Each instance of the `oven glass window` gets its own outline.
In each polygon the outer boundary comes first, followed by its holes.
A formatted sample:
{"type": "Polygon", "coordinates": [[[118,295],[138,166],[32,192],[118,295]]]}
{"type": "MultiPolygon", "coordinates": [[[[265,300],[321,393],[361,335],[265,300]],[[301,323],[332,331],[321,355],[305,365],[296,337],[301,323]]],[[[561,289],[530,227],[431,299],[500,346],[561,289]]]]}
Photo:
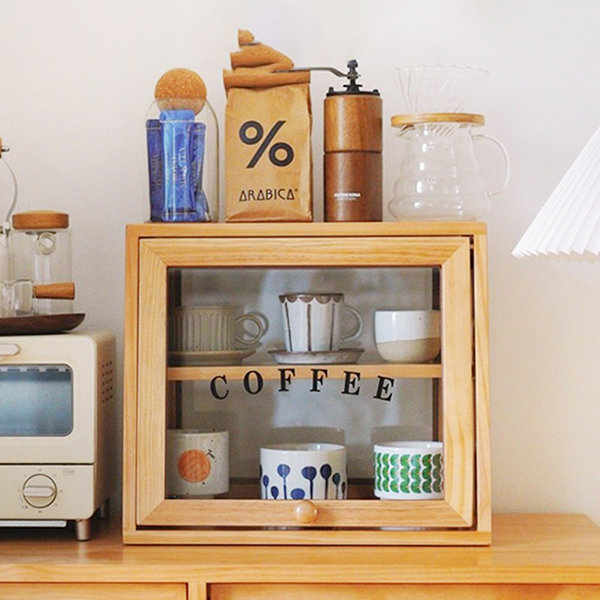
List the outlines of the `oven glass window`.
{"type": "Polygon", "coordinates": [[[73,372],[67,365],[41,365],[11,366],[0,366],[0,437],[19,436],[68,436],[73,428],[73,372]]]}

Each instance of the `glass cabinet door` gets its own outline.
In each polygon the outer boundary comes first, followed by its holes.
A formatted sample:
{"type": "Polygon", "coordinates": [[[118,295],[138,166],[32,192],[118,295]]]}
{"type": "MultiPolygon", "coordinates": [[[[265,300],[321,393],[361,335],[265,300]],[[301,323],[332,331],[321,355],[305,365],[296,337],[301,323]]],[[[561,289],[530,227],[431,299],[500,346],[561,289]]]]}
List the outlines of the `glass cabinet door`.
{"type": "MultiPolygon", "coordinates": [[[[474,297],[471,244],[469,236],[271,236],[176,237],[140,239],[137,289],[135,522],[140,527],[269,531],[435,528],[472,528],[476,497],[474,354],[474,297]],[[344,301],[363,318],[363,334],[342,348],[347,355],[304,360],[288,356],[281,295],[308,291],[326,294],[344,293],[344,301]],[[376,350],[373,333],[374,309],[439,309],[441,357],[429,362],[403,364],[384,361],[376,350]],[[388,468],[416,468],[417,462],[395,465],[390,457],[374,462],[373,446],[381,442],[407,439],[439,442],[441,461],[420,467],[419,476],[438,486],[443,477],[443,493],[434,499],[378,499],[374,491],[374,480],[388,477],[388,468]],[[324,449],[341,446],[346,452],[346,480],[330,465],[310,464],[300,470],[301,484],[292,484],[291,468],[284,460],[267,473],[267,458],[262,465],[259,449],[288,443],[313,444],[318,440],[324,449]],[[216,330],[199,348],[181,345],[184,334],[179,308],[195,306],[214,307],[216,330]],[[185,454],[186,433],[207,433],[203,442],[195,440],[194,453],[185,454]],[[316,486],[330,486],[325,500],[315,496],[316,486]],[[222,324],[225,316],[238,323],[230,327],[222,324]],[[211,480],[219,472],[222,481],[211,480]]],[[[342,318],[342,338],[354,325],[351,313],[342,318]]]]}

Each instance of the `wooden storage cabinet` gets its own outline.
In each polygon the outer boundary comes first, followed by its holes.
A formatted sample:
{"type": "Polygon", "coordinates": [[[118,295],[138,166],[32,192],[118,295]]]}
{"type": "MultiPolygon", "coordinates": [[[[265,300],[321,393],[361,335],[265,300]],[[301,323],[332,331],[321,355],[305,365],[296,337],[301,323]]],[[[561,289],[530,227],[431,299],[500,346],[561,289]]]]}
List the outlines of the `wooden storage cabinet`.
{"type": "MultiPolygon", "coordinates": [[[[480,223],[411,223],[211,224],[193,225],[149,224],[128,226],[127,243],[124,432],[124,513],[123,534],[125,543],[274,544],[485,544],[490,542],[490,502],[487,371],[487,299],[485,226],[480,223]],[[192,382],[208,382],[217,375],[224,381],[239,383],[250,370],[276,387],[283,367],[256,353],[239,365],[200,366],[170,366],[168,358],[168,308],[182,301],[182,274],[197,277],[200,304],[204,293],[216,295],[223,280],[239,278],[241,288],[251,288],[244,274],[259,273],[255,281],[276,281],[309,272],[308,280],[334,280],[338,273],[357,275],[345,289],[335,289],[354,296],[386,290],[393,306],[403,297],[395,278],[420,269],[430,283],[429,300],[442,314],[440,362],[407,365],[384,363],[373,352],[354,365],[294,365],[296,379],[310,379],[315,368],[326,368],[328,380],[343,379],[350,370],[362,381],[376,379],[430,382],[431,396],[424,404],[430,407],[432,435],[444,443],[444,499],[379,501],[372,494],[372,474],[349,481],[348,500],[313,500],[314,519],[308,523],[297,520],[302,506],[296,501],[260,500],[257,468],[232,479],[230,494],[214,499],[170,498],[166,492],[166,430],[181,422],[181,389],[192,382]],[[379,279],[367,279],[374,272],[379,279]]],[[[222,302],[230,301],[231,290],[223,284],[222,302]]],[[[372,338],[362,340],[361,346],[375,346],[372,338]]],[[[252,400],[259,411],[260,396],[252,400]]],[[[280,294],[289,290],[275,287],[280,294]]]]}

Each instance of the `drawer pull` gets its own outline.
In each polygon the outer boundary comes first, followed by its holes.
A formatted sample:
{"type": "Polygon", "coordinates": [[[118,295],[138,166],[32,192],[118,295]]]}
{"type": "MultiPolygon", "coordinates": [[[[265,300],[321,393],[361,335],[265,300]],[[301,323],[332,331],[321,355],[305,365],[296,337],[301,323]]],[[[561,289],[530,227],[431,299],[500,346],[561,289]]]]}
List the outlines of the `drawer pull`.
{"type": "Polygon", "coordinates": [[[294,505],[294,516],[297,522],[304,524],[308,524],[312,523],[316,520],[318,512],[317,508],[314,503],[308,500],[303,500],[294,505]]]}

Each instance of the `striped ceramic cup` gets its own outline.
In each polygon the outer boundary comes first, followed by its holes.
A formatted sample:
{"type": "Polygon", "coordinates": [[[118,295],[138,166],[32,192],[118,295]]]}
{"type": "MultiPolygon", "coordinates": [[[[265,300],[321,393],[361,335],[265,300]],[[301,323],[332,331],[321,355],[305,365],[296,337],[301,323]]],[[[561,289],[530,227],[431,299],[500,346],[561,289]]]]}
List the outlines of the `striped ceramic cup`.
{"type": "Polygon", "coordinates": [[[340,293],[289,293],[278,296],[282,304],[285,338],[285,347],[288,352],[336,351],[340,349],[340,344],[356,340],[362,332],[363,326],[362,318],[355,309],[344,304],[344,295],[340,293]],[[356,322],[352,330],[347,333],[342,333],[341,320],[343,310],[352,314],[356,322]]]}
{"type": "Polygon", "coordinates": [[[201,352],[233,350],[237,346],[251,346],[257,343],[268,329],[268,319],[260,313],[254,312],[241,314],[239,307],[227,305],[212,305],[210,306],[184,306],[171,308],[170,319],[170,349],[187,352],[201,352]],[[251,324],[254,332],[248,332],[243,329],[245,324],[251,324]]]}

